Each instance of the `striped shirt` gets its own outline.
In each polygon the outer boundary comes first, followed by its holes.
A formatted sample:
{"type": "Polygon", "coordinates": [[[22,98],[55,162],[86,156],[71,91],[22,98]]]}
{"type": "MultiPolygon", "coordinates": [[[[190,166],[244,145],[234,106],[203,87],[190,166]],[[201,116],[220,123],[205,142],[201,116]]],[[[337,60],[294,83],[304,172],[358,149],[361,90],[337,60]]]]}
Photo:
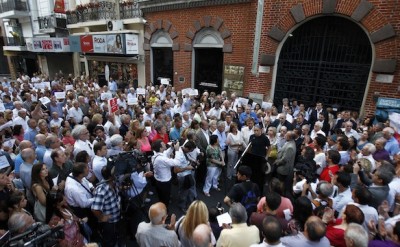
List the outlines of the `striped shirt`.
{"type": "Polygon", "coordinates": [[[96,187],[94,194],[94,200],[91,209],[100,211],[105,215],[111,215],[111,217],[108,221],[108,223],[114,223],[119,221],[120,219],[120,198],[117,190],[113,188],[107,183],[102,183],[96,187]]]}

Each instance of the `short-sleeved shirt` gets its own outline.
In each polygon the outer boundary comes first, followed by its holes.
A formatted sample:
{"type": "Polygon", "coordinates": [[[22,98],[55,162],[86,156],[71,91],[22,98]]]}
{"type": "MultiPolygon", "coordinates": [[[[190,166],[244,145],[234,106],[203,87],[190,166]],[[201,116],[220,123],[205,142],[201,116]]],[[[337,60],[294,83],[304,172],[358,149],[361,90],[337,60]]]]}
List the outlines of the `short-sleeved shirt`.
{"type": "Polygon", "coordinates": [[[268,137],[263,134],[259,136],[254,135],[250,136],[250,140],[252,144],[251,149],[252,149],[252,153],[256,155],[266,157],[267,149],[265,148],[270,146],[270,142],[268,138],[268,137]]]}
{"type": "Polygon", "coordinates": [[[238,184],[235,184],[229,192],[227,196],[233,201],[236,202],[241,202],[242,199],[248,191],[253,190],[254,190],[255,195],[258,197],[260,197],[260,191],[258,185],[249,180],[238,184]],[[244,187],[244,191],[243,189],[244,187]]]}
{"type": "Polygon", "coordinates": [[[215,167],[218,165],[216,164],[211,162],[210,160],[212,159],[216,160],[220,160],[220,151],[219,147],[213,147],[210,145],[208,145],[206,151],[206,160],[207,166],[211,167],[215,167]]]}
{"type": "Polygon", "coordinates": [[[116,189],[110,187],[108,183],[103,183],[96,187],[96,189],[94,193],[94,200],[91,209],[100,211],[105,215],[111,215],[111,217],[108,221],[108,223],[114,223],[119,221],[120,219],[120,198],[116,189]]]}

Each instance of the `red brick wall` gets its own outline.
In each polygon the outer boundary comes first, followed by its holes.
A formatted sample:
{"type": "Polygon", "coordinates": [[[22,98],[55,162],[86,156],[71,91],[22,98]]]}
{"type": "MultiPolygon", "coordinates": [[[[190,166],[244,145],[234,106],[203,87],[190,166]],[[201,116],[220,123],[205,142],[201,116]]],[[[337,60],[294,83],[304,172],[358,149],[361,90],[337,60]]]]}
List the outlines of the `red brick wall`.
{"type": "MultiPolygon", "coordinates": [[[[170,34],[175,30],[180,34],[174,39],[174,43],[179,43],[180,47],[179,51],[174,52],[174,72],[178,72],[174,77],[174,84],[178,90],[187,87],[191,86],[192,53],[184,51],[184,43],[192,44],[192,40],[186,37],[186,33],[191,30],[195,33],[194,22],[198,19],[204,25],[203,16],[212,16],[211,26],[219,16],[224,21],[219,31],[223,32],[226,28],[231,32],[231,36],[223,41],[233,44],[233,53],[224,53],[224,64],[236,64],[245,66],[244,91],[245,96],[252,92],[261,93],[265,96],[270,96],[273,80],[273,66],[270,73],[256,76],[251,73],[254,34],[257,8],[257,0],[252,2],[245,4],[234,4],[228,5],[150,13],[145,16],[148,24],[156,24],[158,20],[164,20],[163,27],[168,19],[172,24],[170,34]],[[186,80],[182,85],[178,81],[178,76],[184,76],[186,80]]],[[[265,0],[260,54],[272,54],[278,56],[277,49],[280,43],[269,37],[268,33],[275,25],[286,33],[297,24],[289,11],[294,5],[302,3],[306,19],[302,22],[317,15],[322,15],[323,0],[306,0],[302,1],[288,0],[265,0]]],[[[400,34],[400,6],[393,1],[369,0],[374,6],[371,12],[361,20],[360,24],[370,33],[374,32],[389,23],[394,27],[396,34],[400,34]]],[[[394,80],[392,84],[375,83],[376,73],[372,74],[365,106],[366,114],[375,111],[375,106],[372,98],[375,92],[379,92],[381,96],[400,98],[398,90],[400,85],[399,80],[400,69],[396,69],[394,80]]],[[[399,38],[395,37],[374,44],[375,55],[373,59],[395,59],[399,61],[399,53],[400,47],[399,38]]],[[[360,0],[338,0],[334,15],[350,17],[360,2],[360,0]]],[[[150,69],[150,52],[146,51],[146,74],[147,82],[151,82],[150,69]]],[[[148,26],[145,31],[150,31],[148,26]]]]}

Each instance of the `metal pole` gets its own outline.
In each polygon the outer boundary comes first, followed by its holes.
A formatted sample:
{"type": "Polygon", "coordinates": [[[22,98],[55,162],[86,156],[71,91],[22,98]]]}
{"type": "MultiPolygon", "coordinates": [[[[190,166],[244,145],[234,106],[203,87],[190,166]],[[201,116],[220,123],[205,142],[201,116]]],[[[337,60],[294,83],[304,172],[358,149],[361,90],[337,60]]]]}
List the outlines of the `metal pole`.
{"type": "Polygon", "coordinates": [[[234,167],[235,170],[236,168],[241,161],[243,157],[247,152],[252,145],[252,143],[250,142],[244,151],[240,158],[237,162],[234,167]]]}

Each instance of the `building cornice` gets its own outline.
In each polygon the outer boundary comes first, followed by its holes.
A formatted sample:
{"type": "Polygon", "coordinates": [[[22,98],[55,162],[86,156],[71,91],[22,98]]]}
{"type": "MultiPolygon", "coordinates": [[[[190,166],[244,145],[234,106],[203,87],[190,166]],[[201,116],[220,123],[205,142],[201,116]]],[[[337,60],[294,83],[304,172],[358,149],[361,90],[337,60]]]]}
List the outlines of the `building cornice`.
{"type": "Polygon", "coordinates": [[[143,0],[138,3],[140,3],[140,7],[143,13],[147,13],[164,11],[180,9],[196,8],[201,7],[212,6],[232,4],[249,3],[255,0],[166,0],[143,0]]]}

